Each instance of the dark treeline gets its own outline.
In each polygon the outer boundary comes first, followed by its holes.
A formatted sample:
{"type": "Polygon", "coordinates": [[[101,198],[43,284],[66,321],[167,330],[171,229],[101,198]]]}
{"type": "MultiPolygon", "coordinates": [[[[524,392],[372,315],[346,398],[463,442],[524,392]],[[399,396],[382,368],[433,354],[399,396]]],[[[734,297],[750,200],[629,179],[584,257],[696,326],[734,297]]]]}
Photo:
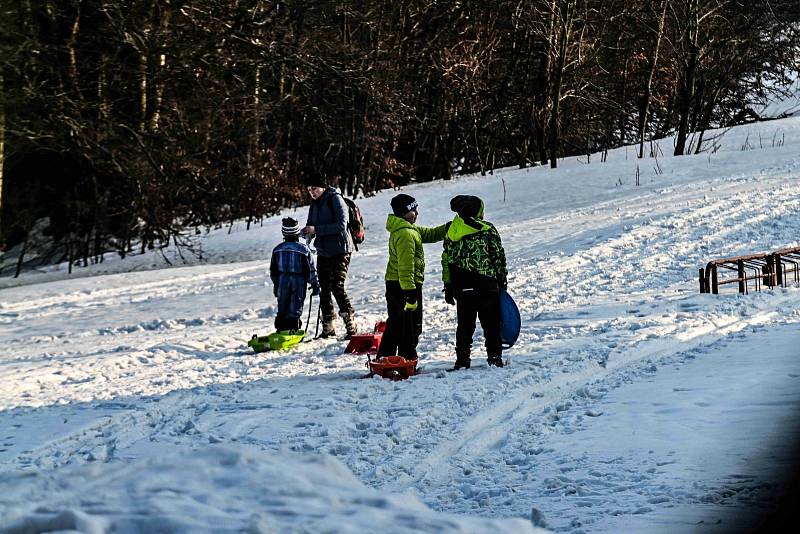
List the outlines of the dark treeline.
{"type": "Polygon", "coordinates": [[[87,262],[108,249],[124,254],[182,240],[185,229],[214,226],[242,218],[249,222],[304,201],[302,175],[312,169],[334,177],[346,194],[368,194],[386,187],[509,166],[557,165],[557,158],[636,143],[639,157],[649,157],[650,139],[676,133],[675,154],[695,153],[706,148],[702,131],[758,118],[752,106],[797,70],[800,12],[797,0],[507,0],[358,0],[337,2],[321,0],[0,0],[0,132],[2,243],[4,249],[27,242],[36,229],[48,235],[57,259],[87,262]]]}

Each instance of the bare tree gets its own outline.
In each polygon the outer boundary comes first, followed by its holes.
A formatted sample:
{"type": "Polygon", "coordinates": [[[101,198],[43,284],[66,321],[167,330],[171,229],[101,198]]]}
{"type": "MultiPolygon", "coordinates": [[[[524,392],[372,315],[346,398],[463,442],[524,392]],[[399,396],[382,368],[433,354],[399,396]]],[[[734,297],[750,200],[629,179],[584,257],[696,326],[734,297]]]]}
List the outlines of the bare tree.
{"type": "Polygon", "coordinates": [[[668,0],[661,0],[660,4],[661,8],[661,13],[658,19],[657,29],[655,31],[655,39],[651,56],[650,57],[640,114],[638,138],[639,136],[639,159],[643,158],[644,150],[644,139],[647,131],[653,80],[658,65],[660,48],[665,26],[668,0]]]}

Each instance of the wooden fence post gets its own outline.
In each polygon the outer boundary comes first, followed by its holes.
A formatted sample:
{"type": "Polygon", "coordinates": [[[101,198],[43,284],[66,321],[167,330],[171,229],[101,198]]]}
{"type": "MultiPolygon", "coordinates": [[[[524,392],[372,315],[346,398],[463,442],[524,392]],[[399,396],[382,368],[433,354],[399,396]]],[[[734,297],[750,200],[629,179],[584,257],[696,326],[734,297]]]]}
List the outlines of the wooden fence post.
{"type": "Polygon", "coordinates": [[[713,294],[718,294],[719,290],[718,283],[718,274],[716,265],[712,265],[711,270],[711,289],[713,294]]]}

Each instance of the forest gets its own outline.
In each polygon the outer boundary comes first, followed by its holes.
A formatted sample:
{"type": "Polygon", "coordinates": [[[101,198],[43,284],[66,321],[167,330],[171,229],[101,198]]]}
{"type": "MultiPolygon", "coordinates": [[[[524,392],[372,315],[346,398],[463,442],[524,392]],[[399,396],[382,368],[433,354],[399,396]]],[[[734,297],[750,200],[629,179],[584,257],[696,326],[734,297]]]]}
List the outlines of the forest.
{"type": "Polygon", "coordinates": [[[284,208],[308,203],[303,184],[306,173],[322,173],[348,196],[369,196],[382,189],[508,167],[557,166],[560,158],[578,156],[599,164],[604,150],[632,144],[631,157],[657,159],[666,150],[677,156],[715,151],[715,136],[707,131],[763,119],[758,110],[765,100],[790,88],[800,68],[800,4],[795,0],[156,0],[0,0],[0,251],[14,250],[17,275],[36,247],[36,261],[86,265],[113,251],[123,256],[172,243],[190,249],[193,233],[245,219],[248,226],[284,208]],[[652,143],[674,134],[674,147],[652,143]]]}

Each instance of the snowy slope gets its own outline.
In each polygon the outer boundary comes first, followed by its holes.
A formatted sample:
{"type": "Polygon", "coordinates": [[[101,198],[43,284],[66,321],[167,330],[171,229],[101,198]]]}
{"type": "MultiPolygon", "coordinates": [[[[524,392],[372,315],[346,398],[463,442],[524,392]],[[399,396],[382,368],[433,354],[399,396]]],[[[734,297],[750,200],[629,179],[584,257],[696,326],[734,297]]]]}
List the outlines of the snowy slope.
{"type": "Polygon", "coordinates": [[[179,455],[152,457],[138,462],[83,466],[66,469],[64,473],[40,473],[11,488],[30,504],[14,509],[8,518],[11,529],[26,532],[69,530],[84,532],[194,532],[212,530],[216,532],[364,532],[388,524],[394,532],[455,532],[498,531],[517,533],[533,533],[539,530],[523,519],[489,520],[434,512],[413,496],[381,495],[363,485],[339,462],[329,456],[266,453],[245,445],[188,450],[179,455]]]}
{"type": "MultiPolygon", "coordinates": [[[[109,260],[67,276],[63,266],[0,281],[0,523],[4,527],[62,522],[60,527],[95,531],[196,530],[222,524],[255,531],[291,530],[284,515],[310,530],[526,531],[534,523],[561,532],[729,532],[769,510],[782,488],[774,473],[793,465],[800,394],[800,288],[793,287],[748,294],[700,295],[696,273],[709,259],[800,246],[800,120],[793,118],[736,128],[726,133],[715,154],[635,160],[633,148],[614,150],[603,164],[598,156],[561,161],[559,169],[500,170],[493,175],[403,188],[420,202],[419,225],[435,225],[450,220],[449,199],[456,194],[477,194],[486,201],[486,216],[500,231],[509,261],[509,288],[523,312],[523,330],[516,346],[505,353],[506,369],[487,368],[478,334],[470,372],[444,373],[454,360],[455,310],[442,299],[438,244],[426,247],[425,329],[419,346],[425,373],[408,381],[358,380],[365,372],[364,357],[342,354],[343,342],[317,339],[288,353],[252,354],[244,344],[252,334],[269,332],[275,310],[265,271],[270,251],[279,240],[279,216],[256,229],[217,230],[199,238],[205,261],[168,269],[156,253],[109,260]],[[315,504],[304,505],[303,490],[315,504]],[[638,165],[642,185],[634,185],[638,165]]],[[[383,287],[387,235],[383,227],[392,190],[358,202],[367,221],[367,241],[353,259],[348,285],[363,331],[384,316],[383,287]]],[[[662,152],[671,153],[671,140],[663,140],[662,152]]],[[[305,208],[292,213],[304,220],[305,208]]]]}

